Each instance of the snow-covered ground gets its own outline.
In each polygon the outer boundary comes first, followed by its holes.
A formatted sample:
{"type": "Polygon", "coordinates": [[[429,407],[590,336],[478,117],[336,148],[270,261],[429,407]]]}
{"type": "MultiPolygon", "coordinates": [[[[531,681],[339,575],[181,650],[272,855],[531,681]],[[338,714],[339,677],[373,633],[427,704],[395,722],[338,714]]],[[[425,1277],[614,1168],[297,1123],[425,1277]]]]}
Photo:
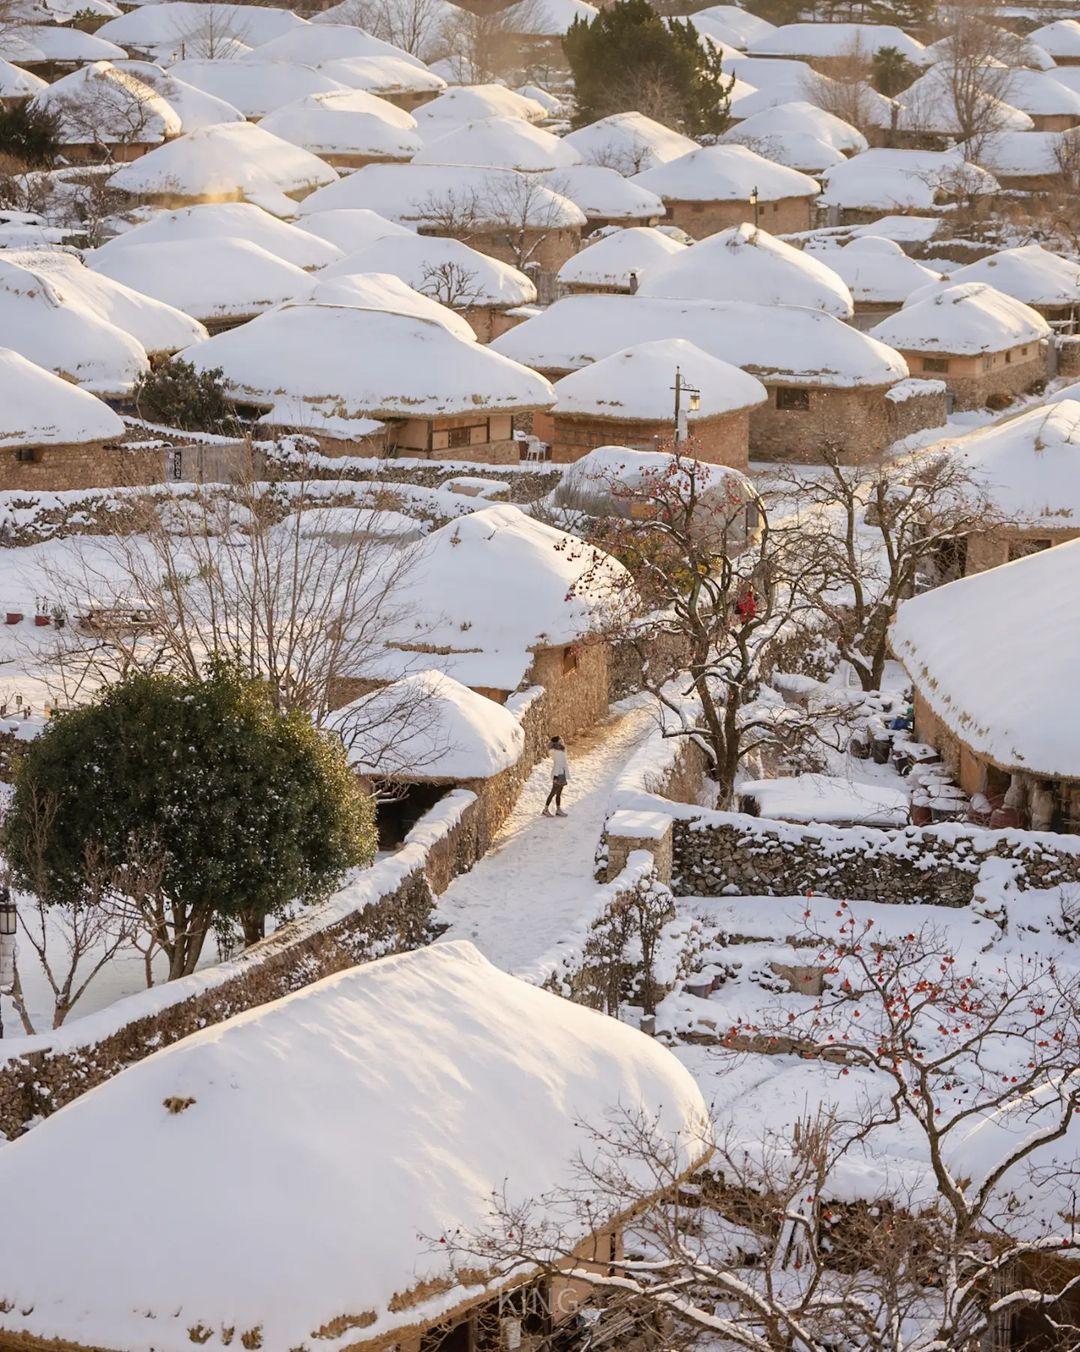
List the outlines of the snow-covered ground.
{"type": "Polygon", "coordinates": [[[534,770],[489,853],[469,873],[461,875],[439,899],[435,920],[448,925],[444,939],[470,939],[495,965],[512,972],[521,972],[555,947],[588,909],[597,886],[593,879],[594,858],[616,780],[626,760],[656,726],[653,712],[647,705],[619,706],[612,718],[567,744],[571,778],[563,799],[567,818],[545,818],[540,814],[551,785],[551,763],[544,761],[534,770]]]}

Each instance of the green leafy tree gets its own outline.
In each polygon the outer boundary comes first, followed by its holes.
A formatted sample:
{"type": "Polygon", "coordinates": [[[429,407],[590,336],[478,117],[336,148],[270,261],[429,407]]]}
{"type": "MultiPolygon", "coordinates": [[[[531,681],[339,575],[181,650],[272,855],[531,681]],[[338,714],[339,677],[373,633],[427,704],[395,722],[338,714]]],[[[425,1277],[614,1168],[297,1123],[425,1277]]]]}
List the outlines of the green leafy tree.
{"type": "Polygon", "coordinates": [[[882,47],[873,54],[871,69],[871,82],[876,90],[887,97],[892,98],[910,86],[919,74],[918,70],[901,51],[894,47],[882,47]]]}
{"type": "Polygon", "coordinates": [[[168,427],[219,434],[237,433],[240,426],[223,383],[223,372],[221,368],[199,371],[190,363],[175,358],[156,369],[147,372],[138,380],[133,393],[133,402],[139,416],[150,422],[168,427]]]}
{"type": "Polygon", "coordinates": [[[732,81],[722,70],[719,52],[701,38],[690,20],[663,19],[646,0],[616,0],[590,21],[577,19],[564,37],[564,49],[574,77],[577,102],[576,125],[584,125],[615,112],[639,111],[692,136],[718,135],[726,127],[732,81]]]}
{"type": "Polygon", "coordinates": [[[230,664],[215,663],[203,680],[142,673],[105,689],[95,702],[56,717],[29,749],[19,768],[13,800],[2,830],[12,879],[48,904],[110,904],[134,910],[153,949],[166,953],[170,979],[193,972],[210,928],[241,926],[249,942],[262,934],[264,919],[295,901],[310,902],[326,897],[350,868],[370,863],[376,845],[373,804],[350,770],[342,746],[318,731],[302,713],[277,713],[266,683],[246,677],[230,664]]]}
{"type": "Polygon", "coordinates": [[[28,169],[50,168],[60,150],[58,118],[47,110],[27,101],[7,105],[0,103],[0,155],[28,169]]]}

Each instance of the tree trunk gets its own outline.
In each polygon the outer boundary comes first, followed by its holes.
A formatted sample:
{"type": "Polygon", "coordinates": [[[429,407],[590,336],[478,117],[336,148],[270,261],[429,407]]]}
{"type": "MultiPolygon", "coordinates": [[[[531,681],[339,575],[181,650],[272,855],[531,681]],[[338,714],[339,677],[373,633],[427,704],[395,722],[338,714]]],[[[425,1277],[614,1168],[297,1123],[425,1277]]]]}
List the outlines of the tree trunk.
{"type": "Polygon", "coordinates": [[[253,907],[249,907],[240,912],[240,919],[246,948],[258,942],[265,937],[265,927],[266,917],[263,911],[253,907]]]}

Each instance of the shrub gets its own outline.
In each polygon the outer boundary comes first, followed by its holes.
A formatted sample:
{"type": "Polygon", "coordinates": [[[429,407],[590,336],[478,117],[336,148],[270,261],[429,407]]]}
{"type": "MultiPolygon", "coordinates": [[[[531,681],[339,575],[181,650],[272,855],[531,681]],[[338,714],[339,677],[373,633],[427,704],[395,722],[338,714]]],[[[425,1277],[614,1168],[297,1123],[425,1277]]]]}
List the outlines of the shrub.
{"type": "Polygon", "coordinates": [[[224,387],[221,367],[200,372],[190,363],[175,358],[164,365],[143,375],[134,387],[133,400],[138,415],[149,422],[185,430],[222,434],[236,434],[240,429],[240,424],[224,387]]]}
{"type": "Polygon", "coordinates": [[[58,117],[30,101],[5,105],[0,102],[0,156],[8,157],[27,169],[49,168],[60,151],[58,117]]]}

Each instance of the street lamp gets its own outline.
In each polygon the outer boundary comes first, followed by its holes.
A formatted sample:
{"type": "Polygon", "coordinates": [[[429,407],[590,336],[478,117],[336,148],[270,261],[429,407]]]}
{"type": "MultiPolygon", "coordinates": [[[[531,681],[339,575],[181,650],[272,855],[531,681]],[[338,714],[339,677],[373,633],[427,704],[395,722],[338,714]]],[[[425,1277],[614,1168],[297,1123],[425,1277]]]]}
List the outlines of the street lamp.
{"type": "Polygon", "coordinates": [[[749,199],[749,203],[753,211],[753,223],[756,230],[759,225],[759,191],[757,186],[753,186],[750,192],[749,199]]]}
{"type": "Polygon", "coordinates": [[[681,374],[681,369],[676,367],[675,382],[672,388],[675,396],[674,401],[675,441],[676,447],[688,438],[687,413],[697,413],[701,406],[701,397],[699,389],[686,384],[681,374]]]}
{"type": "MultiPolygon", "coordinates": [[[[8,887],[4,886],[0,890],[0,993],[11,990],[15,982],[15,938],[17,926],[17,912],[8,887]]],[[[3,1035],[2,1011],[0,1011],[0,1039],[3,1035]]]]}

